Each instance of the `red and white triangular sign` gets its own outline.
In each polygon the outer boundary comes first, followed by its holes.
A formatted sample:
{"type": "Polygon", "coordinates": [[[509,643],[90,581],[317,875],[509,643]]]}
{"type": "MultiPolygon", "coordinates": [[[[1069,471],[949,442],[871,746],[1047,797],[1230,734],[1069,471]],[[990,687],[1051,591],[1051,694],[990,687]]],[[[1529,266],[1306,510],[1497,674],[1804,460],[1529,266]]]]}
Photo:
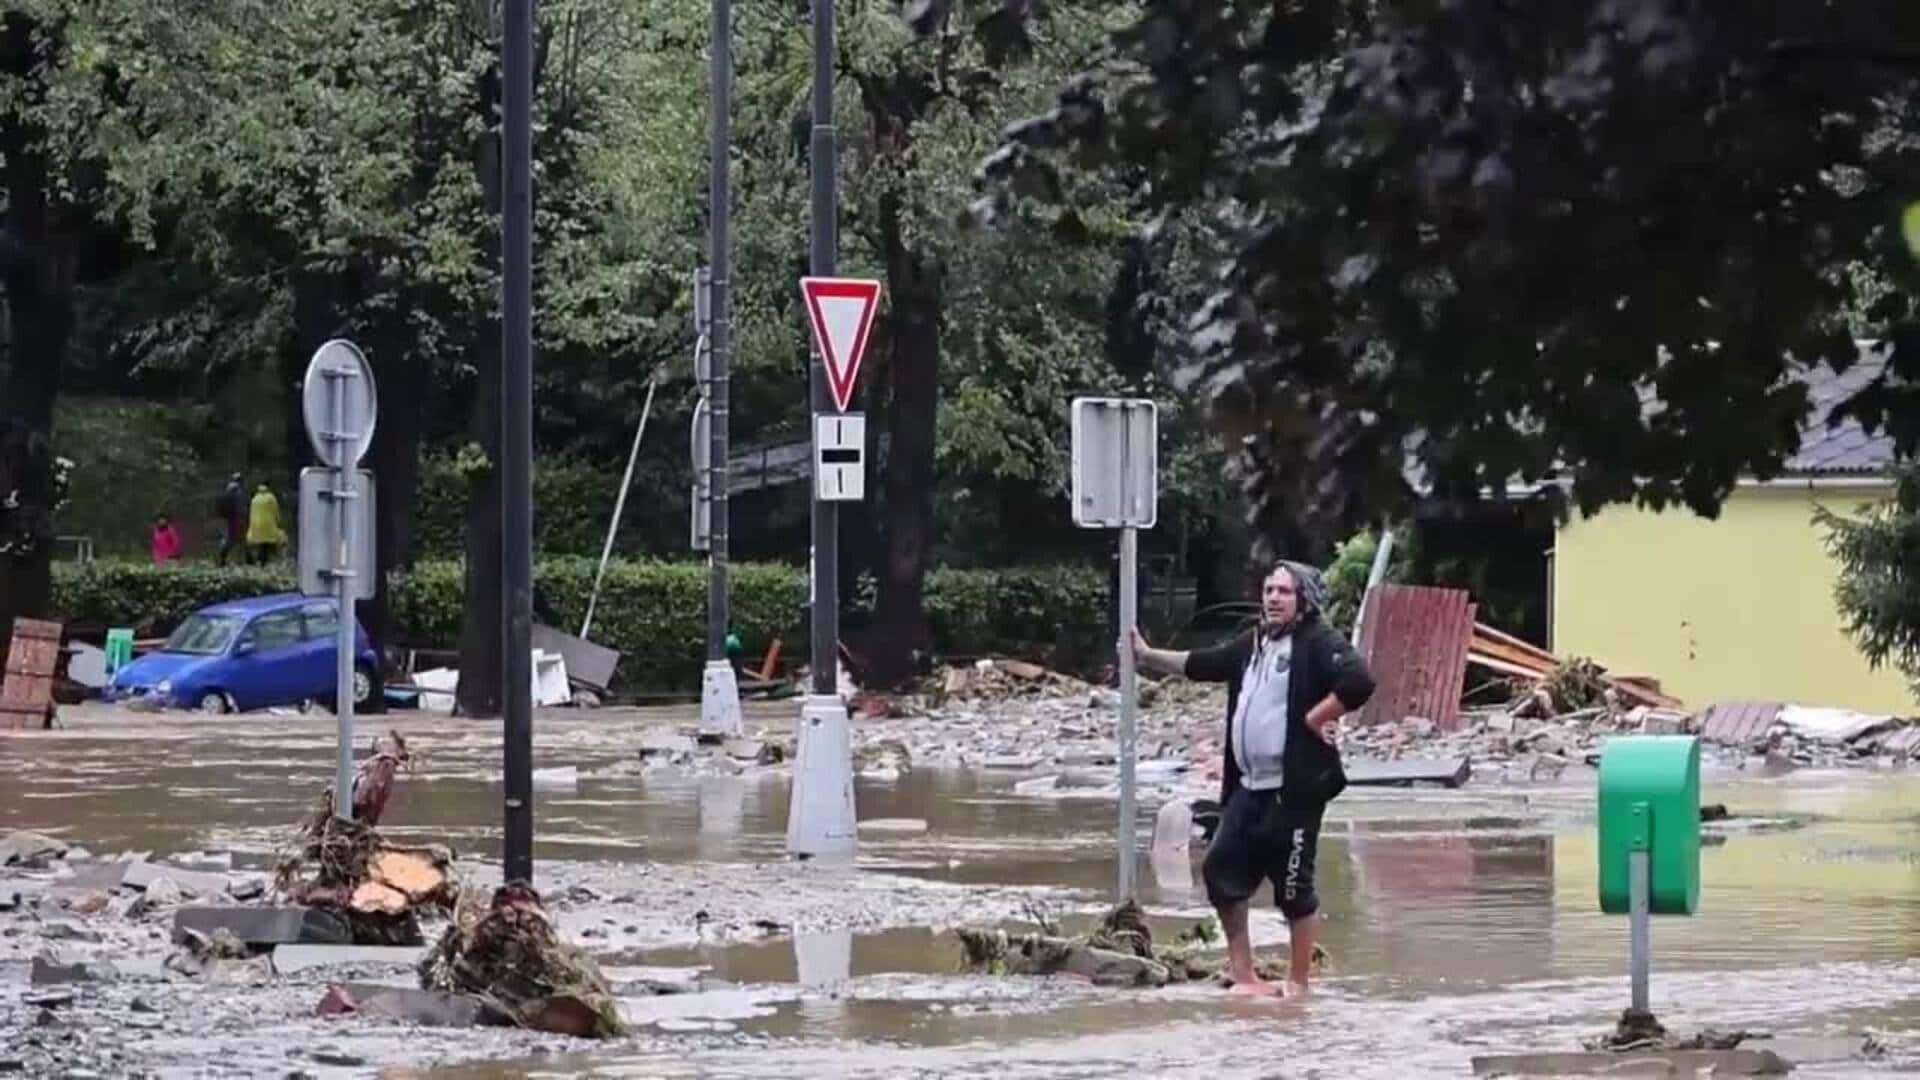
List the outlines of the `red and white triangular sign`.
{"type": "Polygon", "coordinates": [[[816,345],[825,362],[830,387],[838,410],[844,412],[848,407],[867,345],[881,290],[880,282],[874,280],[806,277],[801,280],[801,285],[816,345]]]}

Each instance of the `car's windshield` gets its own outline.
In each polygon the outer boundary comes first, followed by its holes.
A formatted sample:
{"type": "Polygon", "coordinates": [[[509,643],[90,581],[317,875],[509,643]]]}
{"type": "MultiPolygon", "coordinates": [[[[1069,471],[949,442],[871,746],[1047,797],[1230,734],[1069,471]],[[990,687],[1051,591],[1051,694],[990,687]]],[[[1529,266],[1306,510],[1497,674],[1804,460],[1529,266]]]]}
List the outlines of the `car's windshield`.
{"type": "Polygon", "coordinates": [[[163,651],[199,655],[214,655],[224,652],[243,621],[239,616],[195,614],[179,626],[167,640],[163,651]]]}

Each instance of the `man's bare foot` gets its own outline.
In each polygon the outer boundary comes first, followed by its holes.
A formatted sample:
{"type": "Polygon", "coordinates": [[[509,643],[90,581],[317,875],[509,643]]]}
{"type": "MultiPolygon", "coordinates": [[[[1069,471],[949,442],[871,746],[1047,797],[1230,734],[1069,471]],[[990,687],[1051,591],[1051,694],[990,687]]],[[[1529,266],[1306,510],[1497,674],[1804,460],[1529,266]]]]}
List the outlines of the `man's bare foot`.
{"type": "Polygon", "coordinates": [[[1304,982],[1296,982],[1289,979],[1280,989],[1280,995],[1288,999],[1304,998],[1309,995],[1308,985],[1304,982]]]}
{"type": "Polygon", "coordinates": [[[1244,996],[1263,997],[1270,997],[1279,996],[1280,990],[1273,984],[1255,978],[1231,983],[1229,989],[1231,993],[1244,996]]]}

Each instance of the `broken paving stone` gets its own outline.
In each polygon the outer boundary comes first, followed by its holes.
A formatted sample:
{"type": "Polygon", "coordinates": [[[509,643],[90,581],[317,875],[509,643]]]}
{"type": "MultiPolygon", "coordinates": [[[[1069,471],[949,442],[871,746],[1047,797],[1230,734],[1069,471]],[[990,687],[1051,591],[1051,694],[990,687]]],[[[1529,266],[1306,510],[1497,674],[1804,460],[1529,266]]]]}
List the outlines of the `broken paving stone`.
{"type": "Polygon", "coordinates": [[[255,874],[233,880],[228,889],[234,899],[243,901],[257,899],[265,895],[267,888],[265,876],[255,874]]]}
{"type": "Polygon", "coordinates": [[[224,873],[233,870],[233,856],[231,852],[195,852],[173,857],[169,862],[190,871],[224,873]]]}
{"type": "Polygon", "coordinates": [[[424,947],[316,945],[291,944],[276,947],[272,954],[272,966],[278,974],[287,975],[310,969],[347,966],[388,966],[413,967],[425,953],[424,947]]]}
{"type": "Polygon", "coordinates": [[[49,991],[26,995],[21,1000],[25,1005],[49,1008],[62,1007],[71,1003],[76,999],[76,995],[71,991],[49,991]]]}
{"type": "Polygon", "coordinates": [[[69,849],[70,845],[56,838],[30,831],[16,831],[0,840],[0,866],[25,865],[63,856],[69,849]]]}
{"type": "Polygon", "coordinates": [[[309,1058],[318,1064],[340,1067],[355,1067],[364,1066],[367,1062],[365,1058],[350,1053],[328,1050],[320,1050],[309,1053],[309,1058]]]}
{"type": "Polygon", "coordinates": [[[675,733],[654,731],[643,733],[639,739],[638,752],[642,757],[658,756],[690,755],[697,752],[698,746],[693,738],[675,733]]]}
{"type": "Polygon", "coordinates": [[[228,887],[228,878],[223,874],[204,873],[176,867],[138,861],[128,865],[121,883],[128,887],[151,891],[155,883],[163,879],[172,881],[183,893],[210,898],[224,895],[228,887]]]}
{"type": "Polygon", "coordinates": [[[57,954],[35,956],[31,965],[29,984],[39,986],[115,982],[120,973],[112,963],[104,961],[78,962],[57,954]]]}
{"type": "Polygon", "coordinates": [[[1036,768],[1045,761],[1041,754],[1001,754],[985,757],[981,763],[983,768],[999,770],[1024,770],[1036,768]]]}
{"type": "Polygon", "coordinates": [[[368,984],[337,984],[329,987],[316,1010],[318,1016],[358,1015],[438,1027],[471,1027],[480,1024],[500,1024],[508,1021],[505,1016],[473,997],[436,991],[368,984]]]}
{"type": "Polygon", "coordinates": [[[144,997],[136,997],[131,1000],[129,1007],[132,1012],[146,1014],[155,1014],[159,1012],[158,1008],[144,997]]]}
{"type": "Polygon", "coordinates": [[[93,944],[99,943],[104,939],[99,932],[75,926],[72,923],[61,921],[47,923],[41,927],[40,937],[52,941],[72,941],[93,944]]]}
{"type": "Polygon", "coordinates": [[[159,907],[172,906],[184,902],[186,897],[182,888],[169,877],[163,876],[153,880],[146,886],[144,900],[149,907],[159,907]]]}
{"type": "Polygon", "coordinates": [[[351,944],[352,930],[338,917],[320,908],[290,907],[185,907],[175,912],[173,940],[184,944],[188,930],[208,935],[225,928],[243,943],[256,946],[292,944],[351,944]]]}

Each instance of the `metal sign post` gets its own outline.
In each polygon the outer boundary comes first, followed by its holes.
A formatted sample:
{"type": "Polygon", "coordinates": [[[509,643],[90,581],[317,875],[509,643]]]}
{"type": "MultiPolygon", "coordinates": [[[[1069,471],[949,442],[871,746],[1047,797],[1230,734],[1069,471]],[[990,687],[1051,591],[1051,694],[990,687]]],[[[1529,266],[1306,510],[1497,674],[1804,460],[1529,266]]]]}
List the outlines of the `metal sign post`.
{"type": "Polygon", "coordinates": [[[1117,900],[1124,901],[1133,894],[1136,849],[1135,767],[1137,754],[1137,681],[1134,656],[1127,639],[1138,618],[1137,529],[1154,527],[1157,519],[1157,408],[1150,399],[1076,398],[1072,404],[1071,433],[1073,518],[1081,528],[1119,528],[1120,552],[1118,670],[1120,697],[1118,732],[1121,789],[1117,833],[1117,900]]]}
{"type": "Polygon", "coordinates": [[[788,851],[801,856],[851,856],[857,845],[848,712],[838,693],[837,546],[833,522],[838,503],[865,499],[865,415],[847,412],[879,304],[881,285],[875,280],[808,277],[801,280],[802,295],[819,358],[813,390],[813,473],[816,543],[809,572],[812,619],[813,690],[802,707],[794,793],[789,810],[788,851]]]}
{"type": "Polygon", "coordinates": [[[351,821],[355,690],[354,683],[357,642],[356,597],[371,597],[377,584],[377,561],[367,554],[373,547],[370,483],[363,494],[358,464],[371,443],[377,417],[377,397],[371,368],[362,352],[349,342],[336,339],[323,344],[312,357],[302,384],[303,417],[315,453],[327,467],[329,484],[322,489],[317,474],[312,485],[314,508],[332,527],[329,535],[307,527],[309,482],[303,474],[301,546],[302,585],[329,586],[337,602],[335,708],[339,730],[333,807],[337,816],[351,821]],[[311,562],[315,580],[309,583],[305,571],[311,562]]]}

